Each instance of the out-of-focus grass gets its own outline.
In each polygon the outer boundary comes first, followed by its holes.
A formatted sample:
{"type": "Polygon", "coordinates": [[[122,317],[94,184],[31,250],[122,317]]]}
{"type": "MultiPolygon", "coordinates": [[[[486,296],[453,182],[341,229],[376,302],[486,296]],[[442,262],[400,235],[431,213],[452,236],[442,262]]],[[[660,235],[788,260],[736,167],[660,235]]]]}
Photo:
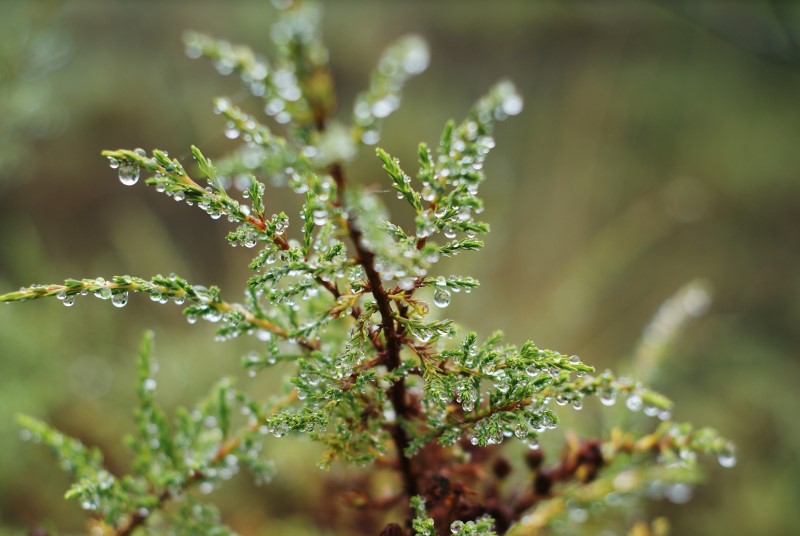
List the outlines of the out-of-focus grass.
{"type": "MultiPolygon", "coordinates": [[[[526,97],[525,113],[497,128],[498,146],[487,162],[486,218],[493,226],[485,251],[441,267],[480,278],[483,287],[470,295],[456,295],[446,313],[484,334],[501,327],[514,342],[532,338],[542,345],[580,354],[587,362],[615,368],[627,366],[642,330],[660,303],[687,281],[703,276],[715,289],[710,313],[690,324],[668,350],[653,383],[677,402],[676,418],[715,426],[739,443],[739,465],[732,471],[719,471],[709,459],[709,481],[686,507],[655,504],[652,511],[670,513],[676,534],[796,534],[800,528],[791,508],[800,500],[799,428],[793,423],[800,337],[800,250],[797,246],[800,192],[800,82],[796,68],[766,60],[708,30],[648,3],[510,2],[495,5],[463,2],[330,2],[324,24],[344,109],[366,81],[379,49],[396,36],[413,30],[429,39],[433,53],[430,71],[410,84],[401,111],[387,121],[382,146],[411,163],[419,140],[435,142],[446,118],[462,116],[468,105],[499,77],[512,77],[526,97]]],[[[210,97],[225,93],[243,97],[235,81],[218,77],[210,66],[183,58],[180,32],[191,27],[265,50],[270,11],[259,3],[137,4],[121,2],[52,4],[46,18],[27,4],[9,13],[23,26],[51,25],[71,44],[68,62],[42,75],[50,91],[40,109],[67,109],[69,121],[48,136],[24,139],[29,156],[3,170],[0,188],[0,283],[4,289],[76,276],[176,272],[200,284],[218,283],[234,298],[246,274],[247,252],[224,246],[225,225],[141,186],[123,189],[98,153],[102,148],[156,146],[188,160],[190,142],[212,156],[228,148],[219,119],[210,113],[210,97]]],[[[189,404],[220,374],[232,374],[249,383],[237,363],[251,341],[213,344],[209,326],[188,326],[174,308],[134,299],[123,311],[85,297],[71,310],[49,301],[0,307],[0,520],[15,528],[56,519],[65,529],[80,529],[78,506],[60,500],[67,481],[43,451],[18,442],[13,414],[33,413],[103,448],[117,471],[126,467],[119,439],[129,429],[136,341],[145,328],[156,327],[162,397],[166,405],[189,404]],[[204,330],[208,344],[187,343],[189,330],[204,330]]],[[[255,491],[243,476],[220,500],[227,519],[248,534],[258,525],[283,534],[313,532],[308,496],[318,492],[315,448],[284,439],[271,446],[284,467],[273,486],[255,491]]],[[[350,174],[366,184],[382,180],[379,166],[367,150],[350,174]]],[[[282,209],[290,193],[269,192],[268,211],[282,209]]],[[[265,390],[276,378],[258,378],[252,387],[265,390]]],[[[2,87],[31,82],[8,75],[2,87]]],[[[387,193],[386,202],[396,211],[393,194],[387,193]]]]}

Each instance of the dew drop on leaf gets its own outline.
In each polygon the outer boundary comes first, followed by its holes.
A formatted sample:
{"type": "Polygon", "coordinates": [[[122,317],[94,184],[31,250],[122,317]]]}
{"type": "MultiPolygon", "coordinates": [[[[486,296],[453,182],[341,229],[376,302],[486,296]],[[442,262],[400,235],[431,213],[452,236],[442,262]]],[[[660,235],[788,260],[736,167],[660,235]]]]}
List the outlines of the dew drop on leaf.
{"type": "Polygon", "coordinates": [[[235,139],[239,137],[240,133],[239,129],[233,124],[235,123],[229,122],[226,127],[224,133],[225,137],[229,139],[235,139]]]}
{"type": "Polygon", "coordinates": [[[132,186],[138,182],[140,174],[140,170],[137,164],[129,162],[119,165],[118,172],[119,179],[122,184],[128,186],[132,186]]]}
{"type": "Polygon", "coordinates": [[[437,289],[434,293],[433,298],[434,304],[438,307],[442,308],[446,307],[450,304],[451,296],[447,290],[443,289],[437,289]]]}
{"type": "Polygon", "coordinates": [[[736,452],[735,448],[732,444],[728,444],[719,451],[718,456],[718,461],[721,466],[725,468],[731,468],[735,466],[737,462],[736,452]]]}
{"type": "Polygon", "coordinates": [[[127,304],[128,298],[128,292],[126,291],[114,295],[111,299],[113,305],[119,308],[123,307],[127,304]]]}
{"type": "Polygon", "coordinates": [[[617,396],[616,389],[610,388],[605,390],[601,391],[600,396],[600,400],[603,405],[608,406],[612,406],[616,403],[617,396]]]}
{"type": "Polygon", "coordinates": [[[625,403],[627,408],[631,411],[636,412],[641,411],[643,403],[642,398],[638,395],[634,393],[630,395],[627,399],[625,403]]]}
{"type": "Polygon", "coordinates": [[[105,300],[106,300],[112,297],[112,290],[107,287],[103,287],[95,291],[94,295],[98,298],[105,300]]]}
{"type": "Polygon", "coordinates": [[[518,423],[514,429],[514,433],[517,437],[521,439],[527,436],[528,434],[528,430],[527,426],[521,423],[518,423]]]}
{"type": "Polygon", "coordinates": [[[209,309],[204,315],[204,317],[207,321],[212,322],[217,322],[222,318],[222,314],[218,311],[215,309],[209,309]]]}
{"type": "Polygon", "coordinates": [[[671,502],[677,504],[685,504],[691,500],[693,493],[693,488],[689,484],[683,483],[677,483],[667,486],[664,492],[664,496],[671,502]]]}

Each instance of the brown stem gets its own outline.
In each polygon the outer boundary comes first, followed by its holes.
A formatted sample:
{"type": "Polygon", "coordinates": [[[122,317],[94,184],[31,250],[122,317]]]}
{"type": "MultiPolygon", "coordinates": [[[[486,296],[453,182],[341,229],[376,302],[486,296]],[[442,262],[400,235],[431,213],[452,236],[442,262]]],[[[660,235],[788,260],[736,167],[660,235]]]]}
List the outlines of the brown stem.
{"type": "MultiPolygon", "coordinates": [[[[356,260],[363,268],[370,286],[370,290],[376,302],[381,318],[381,327],[386,343],[381,350],[383,362],[390,372],[401,366],[400,352],[402,344],[401,338],[397,332],[390,300],[385,289],[380,275],[375,268],[375,254],[364,246],[362,241],[363,233],[358,227],[355,216],[350,214],[347,221],[349,235],[356,252],[356,260]]],[[[397,451],[398,463],[406,495],[410,497],[419,494],[419,488],[410,458],[404,453],[410,442],[402,423],[407,420],[410,414],[410,408],[406,401],[406,390],[404,381],[401,379],[392,384],[387,393],[398,420],[391,430],[391,435],[397,451]]],[[[333,164],[330,169],[331,175],[337,187],[337,203],[342,204],[346,182],[341,164],[333,164]]]]}

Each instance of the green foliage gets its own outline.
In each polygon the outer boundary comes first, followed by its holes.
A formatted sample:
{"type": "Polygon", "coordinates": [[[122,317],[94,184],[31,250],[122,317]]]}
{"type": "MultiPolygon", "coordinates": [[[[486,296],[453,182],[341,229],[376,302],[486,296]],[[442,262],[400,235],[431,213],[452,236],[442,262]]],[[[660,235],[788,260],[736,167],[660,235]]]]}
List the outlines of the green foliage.
{"type": "Polygon", "coordinates": [[[227,301],[219,288],[193,285],[179,276],[67,279],[63,284],[34,285],[0,297],[5,303],[55,296],[68,306],[89,293],[122,308],[132,292],[147,294],[154,302],[179,304],[190,324],[201,318],[216,324],[219,340],[252,335],[255,347],[241,362],[251,375],[287,362],[291,371],[281,394],[259,401],[222,378],[201,403],[170,418],[158,405],[151,333],[145,336],[140,353],[135,434],[126,441],[132,453],[132,474],[118,478],[105,469],[99,453],[31,418],[19,418],[30,438],[48,445],[76,479],[66,498],[78,500],[108,534],[129,534],[140,528],[209,534],[228,534],[214,508],[198,499],[247,467],[258,483],[267,483],[274,469],[264,452],[265,437],[304,436],[326,447],[319,465],[328,469],[334,462],[391,467],[399,475],[394,497],[383,504],[387,515],[421,534],[493,535],[581,524],[579,512],[600,511],[610,493],[638,499],[657,488],[674,497],[699,478],[696,452],[714,453],[726,467],[736,463],[732,445],[710,430],[670,422],[672,402],[633,379],[597,371],[578,357],[540,348],[534,343],[509,344],[499,330],[483,340],[439,315],[462,290],[467,294],[479,284],[470,276],[432,275],[441,258],[480,249],[489,226],[477,219],[484,207],[479,192],[495,123],[522,112],[522,101],[511,82],[501,81],[474,105],[462,123],[447,122],[435,151],[419,144],[419,171],[413,179],[385,149],[375,151],[398,197],[414,210],[412,230],[390,222],[386,208],[370,187],[347,180],[345,166],[361,146],[378,143],[382,120],[397,109],[403,84],[428,66],[428,49],[419,37],[405,37],[390,47],[379,62],[368,89],[356,98],[351,126],[338,123],[326,52],[318,34],[318,11],[313,5],[291,6],[273,28],[274,58],[268,61],[247,48],[193,33],[186,35],[188,55],[210,59],[221,74],[237,74],[282,134],[223,97],[215,101],[215,111],[225,119],[225,136],[243,141],[241,148],[214,162],[192,145],[192,170],[163,150],[122,149],[102,151],[124,185],[134,186],[143,174],[156,190],[236,226],[226,237],[230,245],[255,250],[241,304],[227,301]],[[540,452],[540,437],[559,426],[561,405],[579,411],[590,397],[608,406],[623,398],[626,408],[665,421],[652,433],[620,423],[606,438],[567,441],[560,463],[547,469],[533,462],[534,482],[503,498],[498,485],[486,487],[458,468],[488,460],[504,441],[540,452]],[[296,232],[287,213],[268,214],[266,179],[289,186],[304,199],[296,232]]]}

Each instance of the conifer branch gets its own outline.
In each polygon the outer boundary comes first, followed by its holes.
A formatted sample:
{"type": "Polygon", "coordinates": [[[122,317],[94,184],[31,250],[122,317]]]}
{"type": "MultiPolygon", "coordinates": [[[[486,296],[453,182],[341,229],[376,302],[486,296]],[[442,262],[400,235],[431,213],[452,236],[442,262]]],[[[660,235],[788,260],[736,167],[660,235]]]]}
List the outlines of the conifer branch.
{"type": "MultiPolygon", "coordinates": [[[[384,289],[381,277],[375,268],[375,254],[364,246],[363,235],[355,216],[351,215],[347,221],[349,234],[356,253],[356,260],[364,268],[370,291],[375,299],[381,318],[381,327],[385,340],[385,347],[381,348],[382,359],[390,373],[399,368],[401,363],[400,353],[401,341],[397,331],[389,297],[384,289]]],[[[410,442],[403,425],[409,419],[409,409],[406,402],[406,391],[404,382],[402,378],[393,383],[388,392],[389,399],[398,417],[397,421],[391,428],[391,435],[394,442],[406,494],[409,498],[418,494],[418,486],[410,458],[406,455],[410,442]]],[[[331,173],[337,186],[337,195],[342,202],[346,186],[346,180],[340,164],[331,167],[331,173]]]]}
{"type": "MultiPolygon", "coordinates": [[[[326,447],[319,464],[324,469],[337,462],[390,468],[399,474],[401,486],[375,498],[361,490],[341,490],[354,506],[386,512],[403,503],[408,509],[406,528],[391,522],[380,534],[496,536],[568,525],[567,510],[577,505],[587,510],[611,490],[639,498],[654,481],[686,487],[699,479],[696,453],[712,453],[725,468],[736,464],[735,446],[714,431],[671,422],[672,402],[635,379],[600,373],[577,356],[544,349],[529,341],[519,345],[506,343],[500,330],[480,341],[476,332],[463,331],[452,319],[431,314],[431,307],[442,309],[479,286],[475,278],[458,275],[431,275],[440,259],[482,249],[489,226],[476,218],[484,210],[479,188],[485,179],[484,160],[494,145],[494,123],[522,112],[522,99],[512,83],[502,80],[477,101],[462,122],[447,121],[437,146],[418,145],[419,172],[413,177],[386,149],[374,149],[389,182],[414,219],[407,229],[389,221],[383,201],[368,188],[348,182],[344,169],[362,146],[378,143],[384,119],[399,107],[402,86],[429,65],[428,47],[417,35],[398,39],[382,56],[366,90],[356,97],[350,126],[332,119],[337,102],[326,50],[320,37],[318,7],[290,1],[270,32],[275,46],[270,58],[245,47],[191,32],[184,37],[190,57],[208,59],[221,74],[234,74],[261,104],[272,126],[220,96],[214,110],[225,123],[225,137],[242,140],[240,148],[215,163],[192,145],[197,172],[188,173],[181,162],[161,150],[121,149],[102,151],[124,186],[135,185],[144,171],[155,190],[237,226],[226,236],[229,245],[255,249],[241,304],[222,299],[220,288],[194,285],[177,276],[68,279],[62,284],[29,286],[0,296],[0,302],[19,302],[53,296],[69,307],[89,293],[122,308],[131,293],[147,294],[154,302],[181,304],[190,324],[201,318],[218,324],[218,340],[252,334],[254,348],[240,360],[250,376],[281,362],[288,373],[281,398],[257,401],[223,377],[192,410],[179,409],[171,419],[156,401],[155,363],[151,357],[152,335],[146,335],[140,350],[135,433],[127,442],[133,453],[132,474],[118,478],[103,468],[102,454],[30,417],[20,417],[24,437],[47,444],[75,479],[66,497],[77,500],[107,533],[122,536],[162,523],[181,533],[229,534],[214,508],[185,490],[211,491],[245,465],[264,484],[273,469],[263,454],[264,436],[304,435],[326,447]],[[614,428],[601,439],[566,434],[564,454],[557,463],[544,466],[539,436],[559,427],[562,409],[577,411],[592,397],[609,407],[619,401],[631,412],[659,419],[614,428]],[[503,480],[513,468],[496,453],[507,437],[530,447],[528,488],[505,493],[503,480]],[[270,177],[304,197],[298,230],[290,229],[290,215],[267,213],[266,186],[258,177],[270,177]],[[247,421],[241,428],[234,420],[238,410],[247,421]]],[[[375,471],[365,471],[357,484],[365,490],[374,488],[375,471]]],[[[661,333],[660,343],[675,331],[661,333]]]]}

